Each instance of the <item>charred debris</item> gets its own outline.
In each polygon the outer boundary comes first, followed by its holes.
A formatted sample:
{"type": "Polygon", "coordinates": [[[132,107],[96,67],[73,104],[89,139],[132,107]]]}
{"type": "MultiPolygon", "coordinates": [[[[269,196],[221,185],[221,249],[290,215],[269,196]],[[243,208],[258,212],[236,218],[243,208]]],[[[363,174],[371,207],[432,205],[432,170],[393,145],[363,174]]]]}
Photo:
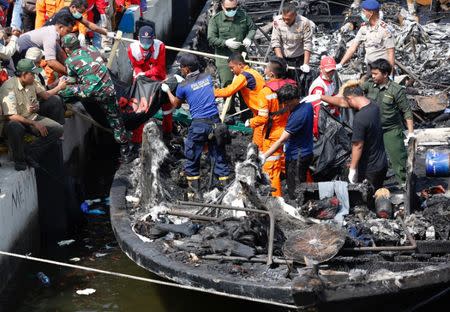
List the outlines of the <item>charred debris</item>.
{"type": "MultiPolygon", "coordinates": [[[[391,192],[375,194],[375,190],[365,183],[353,185],[344,182],[312,183],[299,185],[297,202],[287,202],[281,198],[270,197],[270,183],[261,170],[257,148],[250,144],[250,136],[240,132],[233,132],[232,144],[227,147],[229,160],[234,166],[234,180],[224,188],[217,187],[210,170],[211,164],[206,154],[202,160],[203,201],[186,202],[187,181],[182,175],[183,153],[183,139],[187,132],[186,125],[177,124],[177,134],[171,142],[162,141],[156,120],[145,125],[140,159],[129,165],[122,166],[120,174],[127,177],[130,183],[127,193],[127,208],[131,216],[133,230],[143,241],[150,242],[170,258],[194,266],[255,281],[267,281],[279,283],[297,278],[304,268],[314,267],[323,280],[333,283],[343,275],[346,282],[361,282],[421,270],[426,266],[443,265],[450,261],[450,199],[448,179],[427,178],[424,169],[424,156],[429,146],[428,128],[437,128],[435,147],[439,149],[449,148],[445,126],[450,125],[450,113],[447,109],[450,80],[450,26],[445,15],[427,11],[424,17],[429,22],[419,25],[399,4],[387,3],[383,5],[384,18],[396,31],[397,80],[405,86],[415,116],[416,128],[425,128],[422,136],[409,142],[408,177],[406,192],[388,181],[391,192]]],[[[358,27],[358,12],[350,10],[347,2],[301,1],[300,10],[316,23],[315,51],[312,62],[317,65],[321,54],[327,52],[339,59],[356,33],[353,28],[358,27]]],[[[249,1],[241,1],[258,26],[256,43],[248,58],[262,61],[267,57],[272,16],[278,12],[282,1],[249,1]]],[[[345,176],[345,163],[349,156],[348,126],[332,120],[341,138],[336,147],[341,158],[331,176],[315,175],[325,182],[345,176]]],[[[212,0],[210,10],[200,17],[195,29],[196,33],[188,47],[208,52],[205,39],[207,18],[217,10],[217,3],[212,0]]],[[[359,77],[363,71],[362,57],[355,57],[339,76],[343,81],[359,77]]],[[[211,60],[204,60],[213,68],[211,60]]]]}

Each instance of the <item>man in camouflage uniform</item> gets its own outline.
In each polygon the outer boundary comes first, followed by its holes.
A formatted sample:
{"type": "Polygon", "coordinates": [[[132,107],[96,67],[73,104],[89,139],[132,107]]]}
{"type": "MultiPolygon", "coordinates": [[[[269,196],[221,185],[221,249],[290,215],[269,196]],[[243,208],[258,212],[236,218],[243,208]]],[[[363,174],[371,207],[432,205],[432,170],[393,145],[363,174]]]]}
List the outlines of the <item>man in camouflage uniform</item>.
{"type": "MultiPolygon", "coordinates": [[[[209,43],[215,50],[215,54],[229,57],[234,52],[241,52],[250,46],[256,32],[256,28],[250,16],[247,15],[245,11],[238,7],[237,0],[221,0],[222,10],[211,18],[208,25],[207,39],[209,43]]],[[[233,74],[228,66],[227,59],[222,59],[216,58],[216,65],[219,76],[221,87],[225,87],[232,82],[233,74]]]]}
{"type": "Polygon", "coordinates": [[[126,131],[121,117],[119,113],[114,86],[110,75],[102,57],[99,51],[94,46],[81,47],[78,38],[73,34],[68,34],[62,38],[61,45],[68,56],[65,63],[67,69],[69,84],[66,88],[59,93],[64,97],[78,97],[83,102],[94,102],[100,105],[104,111],[108,122],[114,133],[115,140],[122,145],[121,148],[122,157],[126,162],[131,160],[130,148],[128,144],[131,137],[130,133],[126,131]]]}

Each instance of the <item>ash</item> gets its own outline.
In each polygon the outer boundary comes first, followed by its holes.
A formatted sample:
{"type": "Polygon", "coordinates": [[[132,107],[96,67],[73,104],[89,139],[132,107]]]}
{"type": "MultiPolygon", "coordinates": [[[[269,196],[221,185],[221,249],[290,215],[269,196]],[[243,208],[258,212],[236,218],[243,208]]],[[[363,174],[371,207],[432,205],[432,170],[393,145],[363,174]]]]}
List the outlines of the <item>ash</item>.
{"type": "MultiPolygon", "coordinates": [[[[188,130],[178,124],[178,137],[169,142],[163,142],[157,125],[150,121],[144,129],[143,144],[140,158],[130,165],[121,167],[122,174],[131,182],[128,194],[138,198],[137,202],[127,202],[133,229],[142,239],[147,240],[170,259],[209,271],[254,282],[283,285],[300,276],[298,269],[305,266],[302,259],[287,259],[283,252],[283,246],[287,239],[299,230],[307,229],[314,224],[334,224],[345,232],[345,246],[318,271],[323,283],[333,283],[337,273],[344,275],[343,283],[358,283],[391,279],[401,288],[401,278],[448,262],[449,248],[436,250],[432,248],[408,252],[402,251],[389,251],[358,253],[351,249],[359,247],[406,246],[411,244],[399,219],[380,219],[368,208],[371,194],[362,186],[358,186],[364,200],[350,202],[350,212],[341,223],[335,224],[334,217],[338,211],[334,198],[321,200],[304,198],[297,203],[285,202],[283,198],[271,198],[268,178],[262,173],[257,150],[246,134],[234,133],[231,145],[227,146],[228,161],[235,167],[233,181],[224,188],[218,187],[216,181],[210,177],[211,164],[207,156],[202,158],[201,168],[203,200],[206,206],[186,206],[177,202],[186,200],[187,183],[183,173],[183,140],[188,130]],[[275,263],[270,267],[265,264],[268,252],[270,220],[267,215],[251,212],[221,209],[207,204],[256,209],[273,213],[275,219],[274,250],[275,263]],[[284,264],[294,260],[292,265],[284,264]]],[[[420,104],[417,99],[418,95],[428,96],[440,94],[450,83],[450,25],[431,23],[421,25],[413,21],[398,4],[383,4],[384,19],[396,33],[396,54],[399,65],[396,74],[398,80],[404,82],[412,108],[420,114],[420,104]],[[400,14],[405,22],[400,26],[397,19],[400,14]]],[[[448,242],[450,229],[450,198],[444,195],[430,195],[412,214],[404,216],[404,203],[393,204],[397,215],[404,217],[406,228],[417,242],[448,242]]],[[[336,31],[319,23],[316,29],[314,46],[311,64],[318,66],[321,54],[333,55],[338,62],[357,33],[344,26],[336,31]]],[[[278,6],[271,7],[270,1],[262,8],[242,0],[242,4],[260,28],[255,39],[261,48],[269,47],[262,30],[270,34],[272,22],[270,14],[260,15],[259,11],[278,10],[278,6]]],[[[206,40],[206,25],[209,17],[217,11],[218,1],[213,1],[207,16],[203,16],[190,47],[196,50],[208,51],[206,40]]],[[[340,74],[341,82],[360,78],[365,71],[361,48],[340,74]]],[[[303,9],[312,14],[322,15],[321,9],[308,7],[309,1],[303,1],[303,9]]],[[[358,12],[349,11],[344,24],[354,23],[358,12]]],[[[254,50],[248,55],[250,59],[263,60],[262,52],[254,50]]],[[[215,73],[212,60],[205,60],[207,72],[215,73]]],[[[423,116],[422,124],[428,126],[435,116],[423,116]]]]}
{"type": "MultiPolygon", "coordinates": [[[[306,213],[301,205],[290,205],[281,198],[269,197],[270,189],[268,180],[261,170],[257,148],[249,142],[251,137],[241,134],[235,134],[231,145],[227,147],[230,161],[235,166],[235,178],[224,190],[214,186],[204,197],[206,203],[262,210],[272,212],[275,219],[273,254],[276,263],[268,267],[266,263],[268,253],[270,220],[269,216],[257,213],[228,210],[207,206],[187,207],[178,203],[186,198],[187,185],[181,173],[183,169],[183,159],[173,156],[179,154],[179,137],[165,143],[162,139],[157,124],[151,121],[144,128],[143,145],[140,158],[133,163],[121,168],[121,175],[127,177],[130,183],[128,195],[139,200],[128,201],[128,209],[132,219],[133,230],[143,240],[149,242],[171,260],[181,262],[197,268],[251,281],[282,285],[295,279],[299,273],[284,263],[288,260],[282,249],[288,238],[303,229],[307,229],[314,224],[335,224],[333,219],[316,219],[314,215],[306,213]],[[190,218],[175,216],[172,212],[188,213],[190,218]],[[210,221],[200,220],[195,217],[211,217],[210,221]]],[[[381,278],[399,278],[399,271],[420,269],[424,264],[431,265],[441,264],[449,259],[444,255],[430,253],[426,256],[416,257],[399,252],[372,254],[348,254],[348,248],[378,246],[406,246],[410,244],[398,220],[378,219],[366,205],[351,205],[351,214],[347,215],[342,225],[342,230],[345,234],[345,245],[333,259],[327,261],[326,268],[322,270],[321,278],[326,279],[330,272],[340,272],[347,275],[346,284],[360,280],[375,281],[381,278]],[[390,260],[393,267],[383,271],[376,264],[390,260]],[[409,263],[421,263],[418,267],[405,266],[405,256],[409,263]]],[[[450,199],[443,195],[433,195],[426,200],[421,210],[405,218],[405,224],[416,240],[448,240],[450,199]]],[[[206,156],[202,161],[202,170],[205,174],[205,180],[209,180],[209,161],[206,156]]],[[[304,267],[303,261],[294,261],[294,267],[304,267]]],[[[365,187],[359,186],[360,191],[365,187]]]]}

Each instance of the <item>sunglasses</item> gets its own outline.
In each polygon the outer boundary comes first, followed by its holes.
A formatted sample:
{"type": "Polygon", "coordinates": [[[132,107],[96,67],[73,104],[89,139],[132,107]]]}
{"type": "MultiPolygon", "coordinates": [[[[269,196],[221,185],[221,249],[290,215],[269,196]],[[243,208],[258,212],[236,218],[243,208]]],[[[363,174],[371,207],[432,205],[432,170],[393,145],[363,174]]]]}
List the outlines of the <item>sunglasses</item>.
{"type": "Polygon", "coordinates": [[[224,8],[225,11],[232,11],[237,9],[237,5],[236,7],[230,8],[224,8]]]}

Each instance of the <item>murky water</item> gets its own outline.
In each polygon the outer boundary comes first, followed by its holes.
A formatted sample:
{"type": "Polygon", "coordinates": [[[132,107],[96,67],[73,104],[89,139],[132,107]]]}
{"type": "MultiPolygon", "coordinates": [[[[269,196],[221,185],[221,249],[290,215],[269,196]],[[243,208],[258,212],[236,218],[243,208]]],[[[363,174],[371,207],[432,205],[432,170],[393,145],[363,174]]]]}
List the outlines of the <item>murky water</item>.
{"type": "MultiPolygon", "coordinates": [[[[163,311],[209,311],[213,310],[218,311],[249,311],[255,309],[262,311],[272,311],[270,307],[198,293],[117,277],[37,263],[32,263],[27,267],[25,280],[17,290],[16,294],[21,297],[19,302],[14,310],[26,312],[31,311],[150,311],[154,312],[163,311]],[[44,287],[35,276],[40,270],[50,278],[51,287],[44,287]],[[97,291],[93,294],[88,296],[78,295],[75,291],[91,287],[97,291]]],[[[75,264],[138,276],[153,278],[158,277],[141,268],[129,259],[118,247],[107,218],[95,218],[90,217],[87,226],[76,235],[68,238],[77,240],[72,244],[64,247],[53,246],[50,258],[64,262],[73,263],[69,260],[76,257],[82,259],[75,264]]]]}

